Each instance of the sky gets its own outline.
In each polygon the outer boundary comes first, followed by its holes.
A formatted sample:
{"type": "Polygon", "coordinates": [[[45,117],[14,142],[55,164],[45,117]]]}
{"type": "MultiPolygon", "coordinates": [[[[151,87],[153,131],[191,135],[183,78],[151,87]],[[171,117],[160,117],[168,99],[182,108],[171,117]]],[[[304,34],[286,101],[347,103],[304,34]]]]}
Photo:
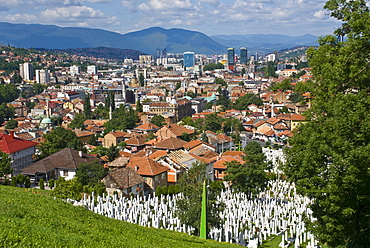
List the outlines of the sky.
{"type": "Polygon", "coordinates": [[[309,34],[318,36],[332,34],[334,30],[341,25],[338,21],[330,17],[328,12],[322,8],[327,0],[0,0],[0,22],[55,25],[63,27],[79,27],[98,28],[123,34],[151,27],[174,28],[179,28],[202,32],[207,35],[283,34],[294,36],[309,34]]]}

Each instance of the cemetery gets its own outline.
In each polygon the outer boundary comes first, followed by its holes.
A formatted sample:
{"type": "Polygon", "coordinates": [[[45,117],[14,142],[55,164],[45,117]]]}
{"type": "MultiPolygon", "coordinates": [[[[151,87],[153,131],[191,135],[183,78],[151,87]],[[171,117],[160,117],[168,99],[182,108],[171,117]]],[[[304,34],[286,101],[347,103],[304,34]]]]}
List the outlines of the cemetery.
{"type": "MultiPolygon", "coordinates": [[[[218,200],[225,203],[225,209],[219,214],[223,222],[222,228],[209,230],[208,237],[216,241],[233,243],[248,247],[255,248],[259,247],[264,240],[268,240],[273,238],[277,238],[281,241],[279,247],[303,247],[312,248],[317,246],[317,242],[312,234],[306,230],[303,218],[313,219],[311,210],[307,207],[310,202],[310,200],[297,194],[293,185],[285,181],[278,180],[269,181],[269,185],[266,190],[260,193],[258,197],[251,199],[242,193],[234,193],[229,190],[223,191],[218,200]]],[[[169,196],[167,195],[143,197],[139,196],[128,199],[115,194],[114,195],[92,196],[85,196],[81,201],[67,200],[75,205],[82,206],[96,213],[112,218],[147,227],[151,227],[170,230],[192,234],[193,228],[182,224],[175,215],[176,205],[176,201],[182,195],[169,196]]]]}

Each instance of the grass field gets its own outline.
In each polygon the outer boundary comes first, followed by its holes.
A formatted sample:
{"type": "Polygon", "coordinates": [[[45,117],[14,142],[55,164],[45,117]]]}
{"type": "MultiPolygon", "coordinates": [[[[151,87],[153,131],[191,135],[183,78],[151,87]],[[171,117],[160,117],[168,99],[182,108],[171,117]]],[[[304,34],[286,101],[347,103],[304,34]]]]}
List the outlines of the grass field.
{"type": "Polygon", "coordinates": [[[44,191],[26,189],[0,185],[0,247],[144,247],[171,247],[176,248],[187,247],[238,247],[234,245],[206,240],[207,241],[185,234],[171,231],[142,227],[95,214],[81,207],[75,207],[59,199],[55,200],[44,191]]]}

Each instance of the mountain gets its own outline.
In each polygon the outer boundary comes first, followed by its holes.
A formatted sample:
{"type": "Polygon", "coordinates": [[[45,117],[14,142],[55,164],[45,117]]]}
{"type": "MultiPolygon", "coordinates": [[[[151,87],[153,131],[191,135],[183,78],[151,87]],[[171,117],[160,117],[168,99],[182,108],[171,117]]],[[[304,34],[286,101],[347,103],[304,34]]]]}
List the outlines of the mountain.
{"type": "Polygon", "coordinates": [[[96,47],[94,48],[85,48],[63,49],[54,49],[36,48],[36,50],[43,51],[47,51],[55,53],[66,53],[72,55],[76,55],[86,57],[93,57],[98,58],[118,60],[122,60],[126,58],[129,59],[139,60],[139,55],[141,55],[144,53],[137,50],[127,49],[114,48],[106,47],[96,47]]]}
{"type": "Polygon", "coordinates": [[[308,34],[300,36],[291,36],[275,34],[251,34],[249,35],[219,35],[211,36],[214,40],[223,45],[229,47],[236,47],[234,48],[247,47],[248,49],[248,54],[254,54],[255,52],[264,53],[268,53],[297,46],[318,46],[318,37],[308,34]]]}
{"type": "Polygon", "coordinates": [[[86,48],[105,47],[136,50],[146,54],[156,54],[157,49],[166,50],[171,53],[181,53],[187,51],[191,51],[202,54],[217,54],[226,53],[227,47],[247,47],[250,55],[255,52],[266,53],[298,46],[313,46],[318,45],[316,36],[309,35],[297,36],[259,34],[245,35],[218,35],[210,37],[202,33],[183,29],[164,29],[159,27],[155,27],[133,32],[122,34],[117,33],[100,29],[65,27],[60,27],[52,25],[28,24],[13,24],[4,22],[0,22],[0,44],[9,44],[16,47],[55,49],[67,49],[86,48]]]}
{"type": "Polygon", "coordinates": [[[17,47],[23,47],[28,48],[33,47],[51,49],[64,49],[102,47],[107,47],[138,50],[147,54],[155,54],[157,48],[173,53],[181,53],[190,50],[196,53],[213,54],[225,51],[225,47],[216,42],[205,34],[198,32],[181,29],[176,29],[150,28],[135,32],[128,33],[123,35],[118,33],[98,29],[66,27],[60,27],[52,25],[26,24],[13,24],[0,22],[0,44],[10,44],[17,47]]]}

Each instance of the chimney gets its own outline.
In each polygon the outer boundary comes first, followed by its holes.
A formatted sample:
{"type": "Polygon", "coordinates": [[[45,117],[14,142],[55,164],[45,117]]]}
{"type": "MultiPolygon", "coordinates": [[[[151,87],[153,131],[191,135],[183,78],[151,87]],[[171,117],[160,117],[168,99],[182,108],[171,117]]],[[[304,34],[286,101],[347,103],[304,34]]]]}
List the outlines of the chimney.
{"type": "Polygon", "coordinates": [[[135,171],[138,171],[139,167],[137,166],[135,166],[135,171]]]}
{"type": "Polygon", "coordinates": [[[10,140],[13,140],[14,138],[14,130],[10,130],[10,135],[9,133],[10,137],[10,140]]]}
{"type": "Polygon", "coordinates": [[[80,156],[82,159],[83,155],[82,151],[78,151],[79,156],[80,156]]]}

